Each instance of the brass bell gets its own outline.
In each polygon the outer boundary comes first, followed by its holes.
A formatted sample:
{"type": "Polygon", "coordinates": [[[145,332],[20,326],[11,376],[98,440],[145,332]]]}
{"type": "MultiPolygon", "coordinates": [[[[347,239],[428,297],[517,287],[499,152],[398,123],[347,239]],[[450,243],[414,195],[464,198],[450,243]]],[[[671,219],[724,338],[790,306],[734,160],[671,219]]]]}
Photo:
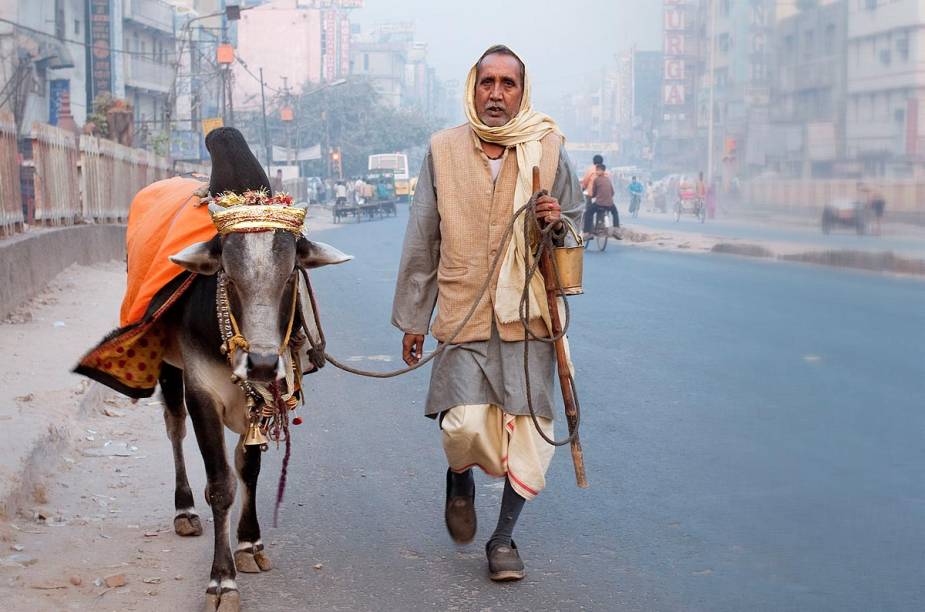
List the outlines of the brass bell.
{"type": "Polygon", "coordinates": [[[244,442],[244,446],[259,446],[263,450],[267,450],[268,446],[268,440],[261,430],[259,426],[256,422],[252,422],[249,426],[244,442]]]}

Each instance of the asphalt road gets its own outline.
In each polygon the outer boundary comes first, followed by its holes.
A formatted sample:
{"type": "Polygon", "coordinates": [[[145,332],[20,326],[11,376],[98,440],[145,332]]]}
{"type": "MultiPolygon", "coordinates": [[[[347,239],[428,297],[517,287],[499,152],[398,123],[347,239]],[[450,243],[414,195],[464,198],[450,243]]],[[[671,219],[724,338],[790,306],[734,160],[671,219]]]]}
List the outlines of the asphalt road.
{"type": "MultiPolygon", "coordinates": [[[[306,379],[311,403],[295,436],[289,483],[278,529],[270,527],[280,452],[267,452],[261,483],[261,515],[276,570],[238,580],[248,610],[357,610],[815,610],[925,610],[925,480],[925,414],[922,410],[925,314],[925,284],[919,281],[716,255],[674,254],[616,247],[586,256],[586,295],[573,300],[575,323],[571,337],[585,412],[582,434],[591,489],[576,489],[568,452],[560,450],[553,461],[547,491],[526,507],[515,535],[528,568],[522,583],[497,585],[487,579],[483,548],[496,519],[502,483],[478,476],[479,535],[471,546],[452,544],[442,523],[444,461],[435,424],[421,415],[427,372],[389,381],[362,380],[328,368],[306,379]]],[[[381,370],[399,366],[400,334],[387,323],[406,213],[402,206],[399,218],[355,225],[315,235],[356,256],[354,262],[314,273],[331,352],[381,370]]]]}

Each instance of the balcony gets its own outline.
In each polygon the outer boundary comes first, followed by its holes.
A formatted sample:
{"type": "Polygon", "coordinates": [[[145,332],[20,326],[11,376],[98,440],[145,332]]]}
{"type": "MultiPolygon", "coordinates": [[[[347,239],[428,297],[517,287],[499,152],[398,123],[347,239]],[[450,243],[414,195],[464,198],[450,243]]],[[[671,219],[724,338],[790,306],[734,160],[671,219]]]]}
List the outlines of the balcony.
{"type": "Polygon", "coordinates": [[[133,21],[144,26],[170,34],[174,34],[174,8],[161,0],[124,0],[124,19],[133,21]]]}
{"type": "Polygon", "coordinates": [[[172,85],[173,75],[171,66],[153,61],[143,57],[133,56],[126,56],[126,86],[164,93],[168,93],[172,85]]]}

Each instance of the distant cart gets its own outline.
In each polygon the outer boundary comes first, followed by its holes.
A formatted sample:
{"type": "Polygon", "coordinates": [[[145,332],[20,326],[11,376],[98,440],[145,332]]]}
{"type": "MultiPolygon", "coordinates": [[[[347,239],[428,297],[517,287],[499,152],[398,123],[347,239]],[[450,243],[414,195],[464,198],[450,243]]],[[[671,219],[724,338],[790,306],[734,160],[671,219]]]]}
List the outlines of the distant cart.
{"type": "Polygon", "coordinates": [[[680,221],[682,214],[690,214],[699,219],[701,223],[704,223],[706,218],[706,206],[703,198],[698,196],[695,188],[689,183],[682,182],[678,190],[678,196],[674,208],[676,222],[680,221]]]}
{"type": "Polygon", "coordinates": [[[823,208],[821,223],[821,229],[823,233],[828,234],[834,229],[841,228],[853,228],[858,235],[862,235],[868,232],[870,217],[870,210],[860,201],[844,198],[833,200],[823,208]]]}

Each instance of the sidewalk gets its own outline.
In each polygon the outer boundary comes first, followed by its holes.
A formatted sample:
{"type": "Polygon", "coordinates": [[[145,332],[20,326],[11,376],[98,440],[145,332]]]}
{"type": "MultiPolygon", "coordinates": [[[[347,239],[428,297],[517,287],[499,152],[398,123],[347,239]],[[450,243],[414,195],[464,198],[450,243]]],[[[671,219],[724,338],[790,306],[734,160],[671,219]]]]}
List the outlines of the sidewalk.
{"type": "Polygon", "coordinates": [[[696,252],[711,252],[780,259],[881,272],[923,275],[925,271],[925,228],[907,224],[884,224],[882,236],[858,236],[852,232],[841,231],[826,235],[815,225],[807,225],[808,221],[789,218],[767,218],[760,222],[754,219],[738,218],[708,219],[704,224],[689,214],[676,221],[673,214],[662,214],[644,211],[635,219],[625,215],[621,216],[625,244],[647,248],[696,252]]]}
{"type": "Polygon", "coordinates": [[[82,354],[116,325],[125,282],[124,263],[109,262],[90,266],[70,266],[31,302],[20,307],[0,328],[0,349],[7,358],[0,376],[0,425],[4,430],[5,449],[0,461],[0,492],[4,513],[0,520],[0,597],[5,609],[24,610],[99,609],[126,610],[185,609],[186,603],[200,599],[211,553],[208,509],[201,500],[204,483],[202,464],[191,430],[186,441],[189,476],[206,529],[201,538],[181,538],[173,533],[173,471],[170,445],[164,430],[161,401],[156,397],[134,403],[68,372],[82,354]],[[106,586],[106,577],[113,585],[124,579],[125,586],[106,586]]]}

